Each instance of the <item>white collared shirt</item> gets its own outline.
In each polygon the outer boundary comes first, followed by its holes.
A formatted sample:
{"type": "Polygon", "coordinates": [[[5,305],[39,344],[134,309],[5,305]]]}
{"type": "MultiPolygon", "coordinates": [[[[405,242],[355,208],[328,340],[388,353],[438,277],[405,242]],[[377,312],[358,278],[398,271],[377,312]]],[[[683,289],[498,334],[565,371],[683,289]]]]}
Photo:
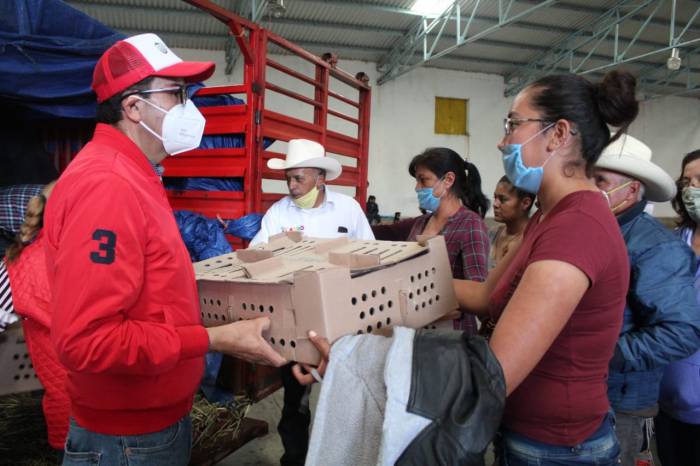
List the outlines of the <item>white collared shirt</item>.
{"type": "Polygon", "coordinates": [[[284,197],[271,206],[262,219],[261,229],[251,241],[249,246],[268,241],[269,237],[287,231],[300,231],[307,236],[321,238],[328,238],[347,237],[351,239],[373,240],[374,236],[366,217],[359,204],[352,197],[331,191],[326,185],[324,201],[318,208],[304,209],[297,207],[290,196],[284,197]]]}

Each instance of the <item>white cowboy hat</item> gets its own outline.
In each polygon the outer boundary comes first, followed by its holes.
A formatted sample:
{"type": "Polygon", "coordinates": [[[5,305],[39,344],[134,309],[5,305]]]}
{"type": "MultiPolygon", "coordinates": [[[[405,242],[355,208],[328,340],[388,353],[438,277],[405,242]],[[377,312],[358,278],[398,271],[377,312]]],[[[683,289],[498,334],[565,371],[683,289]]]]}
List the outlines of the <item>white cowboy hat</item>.
{"type": "Polygon", "coordinates": [[[652,152],[648,146],[631,136],[623,134],[615,141],[607,146],[596,163],[596,167],[621,173],[638,180],[645,186],[645,198],[654,202],[664,202],[673,198],[676,194],[676,186],[672,178],[659,166],[651,162],[652,152]]]}
{"type": "Polygon", "coordinates": [[[297,168],[318,168],[326,171],[325,179],[329,181],[338,178],[342,171],[342,165],[336,160],[325,155],[325,148],[320,144],[309,140],[301,139],[294,139],[289,141],[287,150],[286,159],[272,158],[267,161],[267,165],[270,169],[279,170],[285,170],[297,168]]]}

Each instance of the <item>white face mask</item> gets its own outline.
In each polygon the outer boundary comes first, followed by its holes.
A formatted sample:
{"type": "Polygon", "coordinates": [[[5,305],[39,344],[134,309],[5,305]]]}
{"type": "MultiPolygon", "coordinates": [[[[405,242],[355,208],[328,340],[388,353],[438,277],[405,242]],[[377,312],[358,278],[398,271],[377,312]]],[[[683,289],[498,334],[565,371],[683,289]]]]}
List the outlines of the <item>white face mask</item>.
{"type": "Polygon", "coordinates": [[[184,104],[177,104],[167,111],[153,103],[137,96],[141,100],[166,114],[163,120],[162,129],[162,136],[158,134],[150,128],[142,121],[139,122],[144,128],[154,136],[163,142],[164,149],[169,155],[174,155],[197,148],[200,144],[204,129],[205,123],[205,119],[190,99],[184,104]]]}

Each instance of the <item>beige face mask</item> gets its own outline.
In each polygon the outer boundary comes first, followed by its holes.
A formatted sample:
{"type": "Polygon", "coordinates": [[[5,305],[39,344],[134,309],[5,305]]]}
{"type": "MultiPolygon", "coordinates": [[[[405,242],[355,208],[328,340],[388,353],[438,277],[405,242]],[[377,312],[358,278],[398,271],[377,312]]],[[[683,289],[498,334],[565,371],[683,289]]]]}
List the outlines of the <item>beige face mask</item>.
{"type": "Polygon", "coordinates": [[[315,185],[309,192],[298,198],[294,198],[293,201],[297,207],[304,209],[308,209],[313,208],[317,200],[320,191],[315,185]]]}
{"type": "Polygon", "coordinates": [[[601,190],[601,192],[605,197],[612,212],[614,213],[628,201],[624,200],[616,206],[612,206],[609,195],[619,190],[624,188],[629,185],[634,181],[631,180],[627,182],[610,190],[611,191],[605,191],[601,190]]]}

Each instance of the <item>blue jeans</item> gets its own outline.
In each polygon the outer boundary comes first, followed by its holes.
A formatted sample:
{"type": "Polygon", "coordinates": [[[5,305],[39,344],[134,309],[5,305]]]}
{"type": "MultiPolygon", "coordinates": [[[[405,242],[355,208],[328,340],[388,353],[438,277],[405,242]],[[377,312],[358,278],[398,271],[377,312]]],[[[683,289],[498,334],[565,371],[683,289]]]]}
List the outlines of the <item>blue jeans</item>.
{"type": "Polygon", "coordinates": [[[70,419],[70,426],[65,446],[63,466],[86,466],[90,465],[109,466],[187,466],[189,462],[191,453],[191,421],[188,414],[179,421],[161,431],[153,433],[127,436],[108,435],[91,432],[78,425],[74,419],[70,419]]]}
{"type": "Polygon", "coordinates": [[[587,465],[612,466],[619,464],[620,449],[615,435],[614,426],[615,419],[613,414],[609,412],[604,419],[600,427],[587,439],[577,446],[559,446],[542,443],[512,432],[504,430],[501,433],[501,438],[496,447],[500,466],[542,466],[587,465]]]}

